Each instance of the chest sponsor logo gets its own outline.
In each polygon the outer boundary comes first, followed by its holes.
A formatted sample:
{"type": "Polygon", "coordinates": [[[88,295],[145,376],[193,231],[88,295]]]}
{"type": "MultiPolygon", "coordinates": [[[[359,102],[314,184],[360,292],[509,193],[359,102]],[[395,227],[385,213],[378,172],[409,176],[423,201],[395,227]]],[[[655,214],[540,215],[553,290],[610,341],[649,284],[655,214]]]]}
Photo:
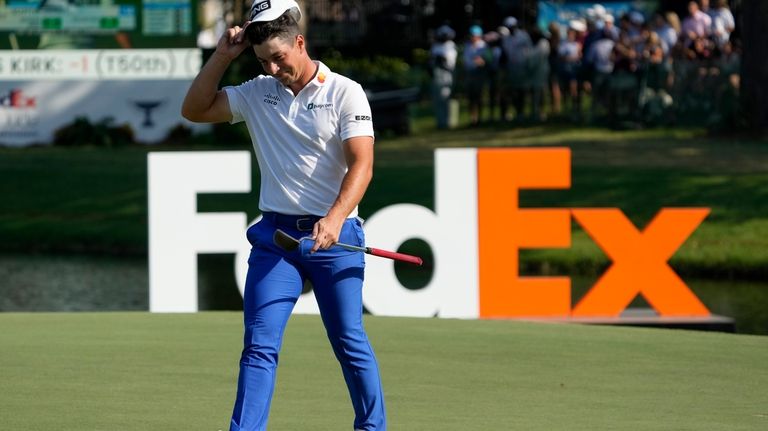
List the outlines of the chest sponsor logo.
{"type": "Polygon", "coordinates": [[[329,109],[333,108],[333,103],[318,103],[310,102],[307,106],[307,110],[311,111],[316,110],[325,109],[329,109]]]}
{"type": "Polygon", "coordinates": [[[264,95],[264,97],[263,102],[274,106],[277,106],[279,101],[281,100],[279,96],[273,95],[269,93],[268,93],[264,95]]]}

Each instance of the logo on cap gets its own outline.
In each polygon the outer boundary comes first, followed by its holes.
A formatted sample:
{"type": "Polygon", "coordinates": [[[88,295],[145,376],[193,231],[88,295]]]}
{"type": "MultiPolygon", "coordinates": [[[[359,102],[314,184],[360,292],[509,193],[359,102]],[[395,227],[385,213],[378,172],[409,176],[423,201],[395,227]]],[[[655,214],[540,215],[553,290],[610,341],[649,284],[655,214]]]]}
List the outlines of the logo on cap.
{"type": "Polygon", "coordinates": [[[271,1],[269,0],[265,0],[254,4],[252,8],[252,18],[256,15],[270,8],[271,8],[271,1]]]}

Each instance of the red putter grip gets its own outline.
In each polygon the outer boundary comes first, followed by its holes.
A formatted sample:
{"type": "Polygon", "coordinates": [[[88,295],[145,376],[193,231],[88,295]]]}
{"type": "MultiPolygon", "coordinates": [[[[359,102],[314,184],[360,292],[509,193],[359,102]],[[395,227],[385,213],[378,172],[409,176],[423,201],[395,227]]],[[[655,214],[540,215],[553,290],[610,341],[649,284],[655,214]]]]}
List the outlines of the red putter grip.
{"type": "Polygon", "coordinates": [[[421,266],[423,262],[421,258],[416,256],[395,252],[374,248],[368,247],[369,253],[373,255],[388,258],[395,260],[406,262],[414,264],[421,266]]]}

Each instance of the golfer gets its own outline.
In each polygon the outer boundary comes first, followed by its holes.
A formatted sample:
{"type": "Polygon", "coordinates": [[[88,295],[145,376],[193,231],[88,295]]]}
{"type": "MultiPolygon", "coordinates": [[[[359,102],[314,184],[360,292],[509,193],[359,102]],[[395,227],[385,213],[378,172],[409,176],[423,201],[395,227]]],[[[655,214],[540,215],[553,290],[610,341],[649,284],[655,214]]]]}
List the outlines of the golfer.
{"type": "Polygon", "coordinates": [[[301,14],[297,2],[290,0],[255,0],[243,28],[231,27],[219,40],[215,51],[192,83],[182,106],[183,117],[196,122],[245,122],[250,133],[261,174],[259,205],[263,217],[248,230],[247,237],[252,245],[244,297],[244,348],[241,359],[237,394],[230,430],[266,430],[283,333],[292,310],[307,280],[311,282],[330,344],[341,366],[355,414],[354,430],[386,430],[384,401],[377,362],[362,324],[362,289],[364,270],[364,254],[332,246],[337,242],[364,246],[364,234],[356,209],[372,177],[374,137],[370,107],[361,86],[309,57],[305,38],[297,29],[301,14]],[[231,61],[251,46],[267,75],[256,77],[240,85],[217,90],[221,78],[231,61]],[[273,234],[277,228],[295,237],[309,237],[315,241],[312,246],[288,252],[273,243],[273,234]]]}

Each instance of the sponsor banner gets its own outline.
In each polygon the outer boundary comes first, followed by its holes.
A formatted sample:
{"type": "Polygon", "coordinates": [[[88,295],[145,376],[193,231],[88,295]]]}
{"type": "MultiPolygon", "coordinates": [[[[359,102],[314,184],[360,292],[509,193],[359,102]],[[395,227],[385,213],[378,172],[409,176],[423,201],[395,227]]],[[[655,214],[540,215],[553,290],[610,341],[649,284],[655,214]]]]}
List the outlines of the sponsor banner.
{"type": "MultiPolygon", "coordinates": [[[[569,148],[449,148],[435,151],[435,209],[407,203],[392,204],[375,212],[365,221],[366,242],[386,250],[397,250],[407,239],[421,239],[430,246],[435,262],[428,285],[414,291],[401,285],[391,259],[367,258],[363,305],[373,315],[458,318],[524,318],[549,319],[618,318],[638,295],[643,297],[661,318],[709,318],[710,312],[667,262],[707,216],[709,208],[661,208],[646,226],[635,226],[619,208],[533,208],[520,206],[519,193],[523,190],[564,189],[571,188],[571,153],[569,148]],[[520,275],[519,257],[522,249],[570,248],[573,222],[581,227],[612,262],[591,288],[574,304],[568,275],[553,276],[520,275]]],[[[149,244],[150,312],[198,312],[197,254],[235,253],[235,280],[243,294],[251,246],[245,238],[249,221],[245,212],[197,212],[198,193],[243,193],[251,190],[251,156],[248,151],[224,152],[153,152],[148,155],[149,244]]],[[[301,295],[292,311],[296,313],[319,313],[312,291],[301,295]]]]}
{"type": "Polygon", "coordinates": [[[110,119],[113,126],[128,125],[134,133],[135,140],[142,143],[155,143],[164,139],[172,128],[182,124],[195,131],[208,130],[210,126],[192,123],[183,119],[180,114],[181,105],[189,85],[200,69],[203,58],[199,49],[140,49],[136,50],[36,50],[0,51],[0,145],[21,146],[36,144],[50,144],[57,130],[72,123],[80,116],[95,124],[110,119]]]}
{"type": "Polygon", "coordinates": [[[191,80],[134,80],[100,81],[96,80],[74,81],[59,80],[55,81],[0,81],[0,145],[13,146],[23,146],[35,144],[51,144],[57,130],[72,123],[79,117],[86,117],[92,124],[111,119],[114,126],[126,124],[132,129],[136,141],[149,144],[163,140],[171,129],[181,124],[197,132],[208,130],[208,125],[191,123],[181,117],[180,112],[182,102],[191,80]]]}
{"type": "Polygon", "coordinates": [[[198,49],[115,49],[113,50],[22,50],[0,51],[0,81],[35,80],[76,80],[80,81],[103,80],[191,80],[198,74],[202,63],[202,52],[198,49]]]}

